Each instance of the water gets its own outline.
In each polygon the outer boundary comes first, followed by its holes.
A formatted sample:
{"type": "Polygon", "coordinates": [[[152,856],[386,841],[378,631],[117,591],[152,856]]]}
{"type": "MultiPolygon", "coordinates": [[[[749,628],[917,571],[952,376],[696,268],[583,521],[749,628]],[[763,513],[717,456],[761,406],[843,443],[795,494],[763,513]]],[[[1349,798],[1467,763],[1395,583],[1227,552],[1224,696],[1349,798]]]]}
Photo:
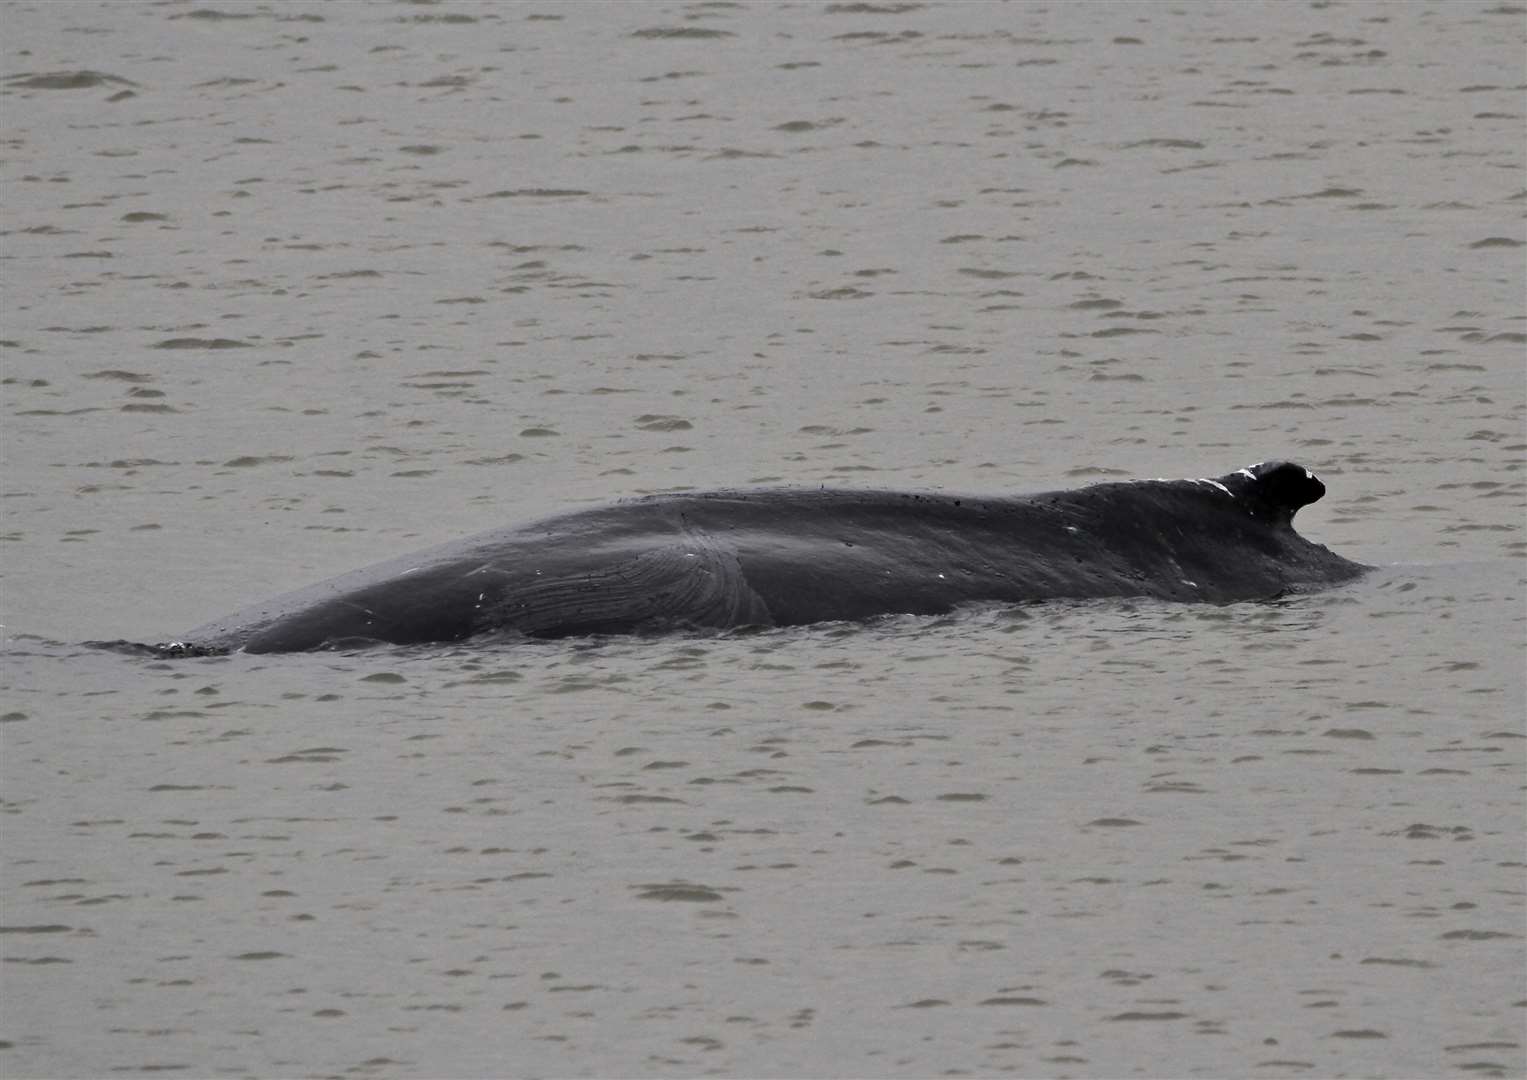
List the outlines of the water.
{"type": "Polygon", "coordinates": [[[23,1077],[167,1070],[192,1075],[1523,1075],[1524,627],[1523,10],[1510,5],[227,5],[36,4],[0,7],[3,145],[3,791],[0,1072],[23,1077]],[[638,492],[773,482],[1018,491],[1110,478],[1215,474],[1273,456],[1309,464],[1331,491],[1298,517],[1303,533],[1381,569],[1353,586],[1277,605],[1049,605],[767,633],[154,662],[80,647],[89,638],[165,639],[247,602],[379,559],[542,513],[638,492]]]}

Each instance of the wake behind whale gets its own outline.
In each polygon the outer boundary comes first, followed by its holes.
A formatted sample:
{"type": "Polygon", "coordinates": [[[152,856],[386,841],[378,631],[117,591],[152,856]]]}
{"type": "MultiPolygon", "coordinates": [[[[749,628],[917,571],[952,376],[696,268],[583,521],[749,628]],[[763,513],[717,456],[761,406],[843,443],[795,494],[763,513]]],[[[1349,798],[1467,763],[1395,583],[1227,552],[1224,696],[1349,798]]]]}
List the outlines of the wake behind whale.
{"type": "Polygon", "coordinates": [[[493,531],[369,567],[258,604],[190,631],[182,641],[155,648],[163,653],[281,652],[385,643],[452,642],[497,629],[544,637],[704,628],[786,626],[897,613],[938,615],[969,603],[1136,597],[1216,603],[1263,599],[1349,581],[1368,569],[1300,536],[1291,525],[1298,508],[1322,498],[1326,487],[1306,468],[1286,462],[1264,462],[1215,479],[1107,482],[1073,490],[1001,497],[867,490],[756,489],[645,497],[493,531]]]}

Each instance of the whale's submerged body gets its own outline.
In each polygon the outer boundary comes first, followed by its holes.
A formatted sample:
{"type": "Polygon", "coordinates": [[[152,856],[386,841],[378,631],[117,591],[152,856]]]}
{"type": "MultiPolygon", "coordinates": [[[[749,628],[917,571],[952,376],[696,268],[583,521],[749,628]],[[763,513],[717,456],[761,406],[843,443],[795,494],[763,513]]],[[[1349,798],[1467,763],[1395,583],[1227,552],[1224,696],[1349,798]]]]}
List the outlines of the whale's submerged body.
{"type": "Polygon", "coordinates": [[[455,642],[492,629],[555,637],[696,627],[784,626],[898,613],[939,614],[969,603],[1124,597],[1219,603],[1264,599],[1349,581],[1367,569],[1301,537],[1292,527],[1294,512],[1324,495],[1324,485],[1303,466],[1269,461],[1215,479],[1130,481],[1014,497],[838,490],[764,489],[645,497],[489,532],[341,576],[200,626],[168,649],[278,652],[379,643],[455,642]]]}

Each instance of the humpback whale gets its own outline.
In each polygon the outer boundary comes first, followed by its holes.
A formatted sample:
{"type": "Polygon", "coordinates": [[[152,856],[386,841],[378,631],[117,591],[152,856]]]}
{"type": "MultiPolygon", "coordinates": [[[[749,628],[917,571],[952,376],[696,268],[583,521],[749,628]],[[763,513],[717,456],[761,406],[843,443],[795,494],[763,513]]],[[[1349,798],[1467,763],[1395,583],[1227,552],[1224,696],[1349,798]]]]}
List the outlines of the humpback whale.
{"type": "Polygon", "coordinates": [[[1109,481],[1077,489],[1008,496],[837,489],[751,489],[647,496],[495,530],[357,571],[248,607],[156,648],[167,653],[282,652],[388,643],[455,642],[495,629],[547,637],[706,628],[787,626],[898,613],[940,614],[970,603],[1135,597],[1220,604],[1265,599],[1349,581],[1368,569],[1300,536],[1291,525],[1296,511],[1324,496],[1326,486],[1304,466],[1270,460],[1213,479],[1109,481]]]}

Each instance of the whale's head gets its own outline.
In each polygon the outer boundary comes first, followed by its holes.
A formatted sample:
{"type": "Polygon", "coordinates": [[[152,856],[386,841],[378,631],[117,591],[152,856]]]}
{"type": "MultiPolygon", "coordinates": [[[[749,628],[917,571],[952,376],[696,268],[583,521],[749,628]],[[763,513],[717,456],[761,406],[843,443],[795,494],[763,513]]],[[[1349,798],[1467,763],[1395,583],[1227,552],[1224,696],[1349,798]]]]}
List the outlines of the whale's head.
{"type": "Polygon", "coordinates": [[[1325,486],[1313,472],[1304,466],[1285,461],[1266,461],[1249,466],[1227,476],[1224,481],[1237,496],[1253,504],[1278,523],[1289,524],[1299,509],[1322,498],[1326,491],[1325,486]]]}

